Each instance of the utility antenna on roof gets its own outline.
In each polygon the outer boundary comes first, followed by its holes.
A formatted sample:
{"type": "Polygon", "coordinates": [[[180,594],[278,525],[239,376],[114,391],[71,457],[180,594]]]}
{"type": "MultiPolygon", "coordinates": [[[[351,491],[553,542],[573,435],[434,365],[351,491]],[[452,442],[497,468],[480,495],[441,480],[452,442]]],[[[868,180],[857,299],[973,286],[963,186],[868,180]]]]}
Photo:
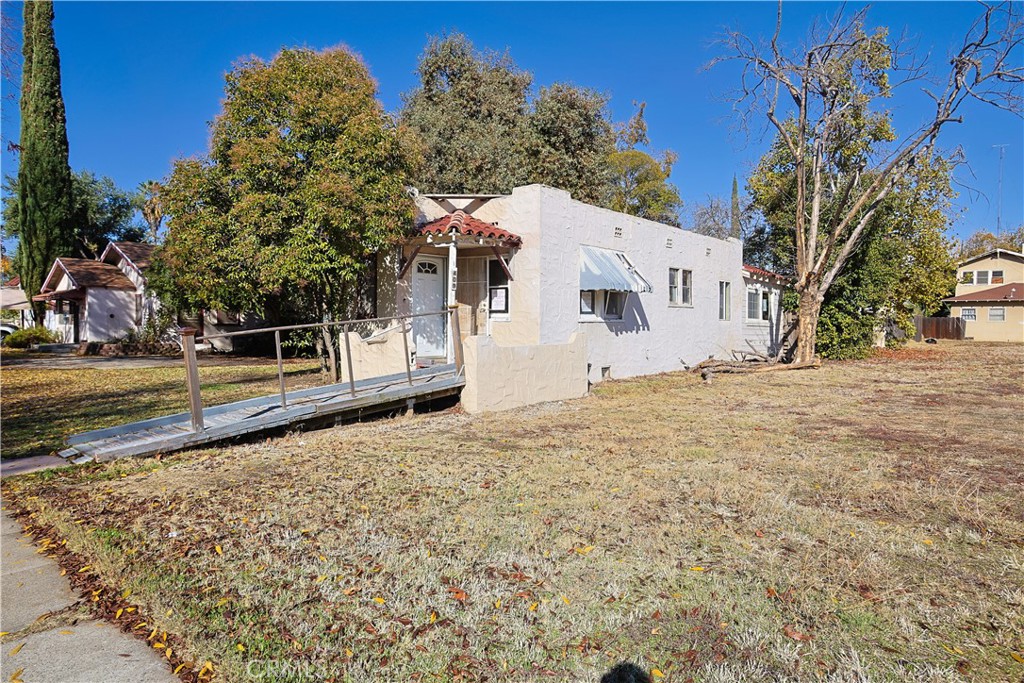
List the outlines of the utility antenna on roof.
{"type": "Polygon", "coordinates": [[[1002,213],[1002,190],[1003,168],[1003,162],[1005,154],[1005,148],[1009,145],[1005,144],[1000,144],[992,146],[999,149],[999,165],[997,211],[997,237],[1002,238],[1002,223],[1001,219],[1002,213]]]}

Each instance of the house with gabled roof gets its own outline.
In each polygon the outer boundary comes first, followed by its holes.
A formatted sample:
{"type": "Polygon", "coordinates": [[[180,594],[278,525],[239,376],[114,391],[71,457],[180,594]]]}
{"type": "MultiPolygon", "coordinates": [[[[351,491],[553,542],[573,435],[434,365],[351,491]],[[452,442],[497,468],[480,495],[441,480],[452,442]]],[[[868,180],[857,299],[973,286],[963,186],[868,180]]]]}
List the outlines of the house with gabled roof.
{"type": "Polygon", "coordinates": [[[964,337],[980,341],[999,341],[1024,342],[1024,253],[996,248],[966,259],[959,264],[955,295],[944,300],[950,307],[950,317],[959,317],[964,323],[964,337]]]}
{"type": "Polygon", "coordinates": [[[63,343],[74,343],[89,341],[108,342],[122,337],[137,326],[140,289],[118,266],[100,260],[60,257],[55,260],[39,292],[32,300],[45,302],[46,310],[43,325],[56,334],[63,343]]]}

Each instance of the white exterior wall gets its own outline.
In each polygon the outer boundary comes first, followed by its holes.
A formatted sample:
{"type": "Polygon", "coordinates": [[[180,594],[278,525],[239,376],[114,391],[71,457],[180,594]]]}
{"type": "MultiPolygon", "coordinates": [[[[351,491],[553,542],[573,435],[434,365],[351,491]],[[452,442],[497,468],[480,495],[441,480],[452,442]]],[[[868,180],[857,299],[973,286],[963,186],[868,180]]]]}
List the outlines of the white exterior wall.
{"type": "Polygon", "coordinates": [[[782,287],[774,283],[750,276],[745,276],[742,308],[740,312],[743,322],[744,343],[740,349],[745,350],[752,349],[763,354],[774,355],[778,352],[785,330],[785,316],[782,306],[782,287]],[[760,296],[766,291],[770,295],[770,318],[767,322],[761,318],[751,319],[747,318],[747,303],[746,296],[749,291],[755,292],[760,296]]]}
{"type": "Polygon", "coordinates": [[[520,289],[526,289],[518,299],[527,301],[524,311],[513,304],[510,323],[532,325],[535,314],[538,318],[537,335],[540,344],[564,344],[576,331],[585,335],[590,381],[600,381],[604,367],[612,379],[683,369],[710,356],[728,357],[733,349],[741,348],[741,323],[743,295],[742,246],[738,240],[721,240],[575,201],[564,191],[536,185],[514,190],[510,202],[517,207],[510,215],[526,220],[502,226],[522,236],[525,248],[515,256],[513,274],[520,289]],[[653,293],[629,293],[622,320],[613,321],[584,319],[579,312],[580,248],[583,244],[622,252],[653,287],[653,293]],[[668,299],[668,269],[691,270],[691,304],[671,306],[668,299]],[[719,281],[730,281],[730,320],[719,320],[719,281]],[[616,237],[616,228],[621,228],[621,237],[616,237]]]}
{"type": "Polygon", "coordinates": [[[132,290],[121,290],[98,288],[88,288],[85,306],[84,325],[82,329],[82,341],[97,342],[110,342],[123,337],[135,327],[134,322],[136,318],[136,292],[132,290]]]}
{"type": "MultiPolygon", "coordinates": [[[[603,367],[610,368],[609,377],[620,378],[682,369],[712,356],[728,358],[733,350],[746,348],[743,325],[745,290],[742,267],[742,244],[737,240],[720,240],[572,200],[567,192],[539,185],[515,188],[511,195],[495,198],[472,210],[472,216],[520,235],[523,244],[508,260],[513,279],[509,284],[510,312],[506,320],[490,319],[490,335],[499,346],[565,345],[578,333],[585,341],[590,382],[600,381],[603,367]],[[622,320],[586,320],[579,313],[580,250],[585,245],[624,252],[638,272],[652,284],[653,293],[629,293],[622,320]],[[690,305],[670,305],[668,298],[668,268],[692,271],[690,305]],[[730,319],[719,321],[719,281],[730,282],[730,319]]],[[[408,311],[409,275],[393,289],[382,281],[378,293],[381,314],[408,311]]],[[[422,222],[448,213],[428,198],[418,199],[422,222]]],[[[390,259],[380,259],[382,279],[398,268],[390,259]]]]}

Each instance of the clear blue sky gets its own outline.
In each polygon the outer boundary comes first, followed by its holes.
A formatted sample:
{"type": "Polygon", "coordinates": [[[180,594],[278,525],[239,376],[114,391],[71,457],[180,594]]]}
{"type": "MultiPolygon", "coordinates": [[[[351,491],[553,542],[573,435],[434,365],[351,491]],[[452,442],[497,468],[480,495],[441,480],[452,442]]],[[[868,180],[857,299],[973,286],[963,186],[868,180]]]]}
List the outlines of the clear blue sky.
{"type": "MultiPolygon", "coordinates": [[[[769,35],[774,25],[775,3],[527,3],[523,4],[198,2],[57,2],[55,28],[62,64],[72,167],[110,176],[126,188],[146,179],[166,177],[175,158],[204,152],[208,139],[207,123],[219,112],[224,74],[239,57],[253,54],[269,58],[283,46],[325,47],[344,43],[362,55],[379,84],[380,98],[390,112],[400,108],[400,94],[416,85],[414,68],[428,36],[449,29],[462,30],[480,47],[508,50],[520,67],[532,72],[538,86],[566,80],[609,93],[614,117],[622,121],[630,116],[634,99],[646,101],[652,148],[676,150],[680,158],[672,177],[689,205],[711,194],[728,196],[734,172],[742,180],[764,149],[769,137],[737,133],[723,98],[737,82],[735,69],[727,65],[705,73],[700,67],[719,52],[712,40],[727,25],[755,35],[769,35]]],[[[963,184],[958,204],[965,211],[954,231],[959,235],[995,227],[999,144],[1007,145],[1004,165],[1003,226],[1010,229],[1024,221],[1024,127],[1018,118],[987,106],[973,105],[966,109],[966,123],[948,127],[942,142],[946,147],[963,146],[970,164],[956,174],[963,184]]],[[[869,21],[917,36],[918,49],[941,66],[979,9],[972,3],[880,3],[871,8],[869,21]]],[[[812,18],[836,11],[835,3],[796,3],[785,6],[785,40],[798,43],[812,18]]],[[[920,97],[908,96],[894,101],[898,126],[908,127],[927,115],[920,97]]],[[[17,112],[5,91],[3,124],[5,141],[17,138],[17,112]]],[[[15,158],[3,152],[4,173],[15,171],[15,158]]],[[[3,11],[21,14],[21,3],[4,2],[3,11]]]]}

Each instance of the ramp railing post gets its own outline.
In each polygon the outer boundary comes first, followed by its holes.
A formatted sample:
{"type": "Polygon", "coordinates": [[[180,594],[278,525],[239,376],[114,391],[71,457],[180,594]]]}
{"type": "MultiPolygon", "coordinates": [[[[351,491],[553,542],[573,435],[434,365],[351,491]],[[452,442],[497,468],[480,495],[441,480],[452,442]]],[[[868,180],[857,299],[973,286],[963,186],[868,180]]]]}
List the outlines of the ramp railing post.
{"type": "Polygon", "coordinates": [[[356,396],[355,383],[353,369],[353,365],[350,345],[349,334],[350,325],[346,323],[343,327],[343,332],[345,344],[347,367],[349,378],[350,396],[355,397],[356,396]]]}
{"type": "Polygon", "coordinates": [[[280,330],[275,330],[275,343],[279,383],[281,403],[282,409],[287,408],[287,404],[285,383],[283,371],[283,364],[281,338],[280,330]]]}
{"type": "Polygon", "coordinates": [[[458,312],[459,305],[457,303],[448,306],[451,318],[452,340],[456,370],[457,375],[461,374],[464,368],[463,349],[458,312]]]}
{"type": "Polygon", "coordinates": [[[183,352],[186,368],[186,376],[192,427],[193,431],[197,433],[204,431],[203,411],[200,393],[200,386],[195,343],[196,328],[183,328],[181,332],[183,352]]]}
{"type": "Polygon", "coordinates": [[[406,319],[403,317],[399,317],[399,321],[401,330],[403,345],[405,364],[407,379],[409,386],[413,385],[411,370],[411,359],[406,328],[406,319]]]}

